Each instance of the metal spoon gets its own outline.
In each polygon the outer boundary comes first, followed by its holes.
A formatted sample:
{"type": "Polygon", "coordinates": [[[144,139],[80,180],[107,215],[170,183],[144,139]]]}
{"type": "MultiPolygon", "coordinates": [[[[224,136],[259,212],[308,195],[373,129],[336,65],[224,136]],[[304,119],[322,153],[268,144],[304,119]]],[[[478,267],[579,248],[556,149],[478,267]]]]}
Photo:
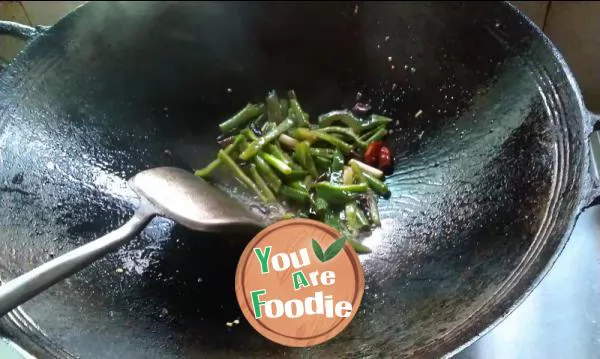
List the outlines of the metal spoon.
{"type": "Polygon", "coordinates": [[[119,228],[93,241],[64,254],[0,286],[0,317],[60,281],[76,273],[128,241],[144,227],[154,217],[158,215],[169,218],[193,230],[212,232],[239,232],[256,233],[266,225],[262,220],[221,191],[190,173],[181,169],[170,167],[160,167],[141,172],[128,181],[129,186],[141,197],[141,203],[131,219],[119,228]]]}

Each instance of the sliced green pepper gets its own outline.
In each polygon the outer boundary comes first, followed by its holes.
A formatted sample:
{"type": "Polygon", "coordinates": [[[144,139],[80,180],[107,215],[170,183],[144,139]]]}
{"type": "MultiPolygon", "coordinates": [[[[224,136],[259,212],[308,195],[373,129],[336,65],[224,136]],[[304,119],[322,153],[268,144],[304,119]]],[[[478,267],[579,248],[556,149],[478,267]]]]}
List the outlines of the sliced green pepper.
{"type": "Polygon", "coordinates": [[[361,230],[370,227],[370,226],[369,222],[363,210],[360,208],[355,204],[356,208],[356,216],[358,224],[358,228],[361,230]]]}
{"type": "Polygon", "coordinates": [[[372,250],[367,246],[363,244],[359,241],[353,238],[349,237],[347,239],[348,243],[353,247],[357,254],[367,254],[372,252],[372,250]]]}
{"type": "Polygon", "coordinates": [[[268,153],[264,152],[259,152],[260,157],[261,156],[263,160],[283,174],[288,175],[292,173],[292,168],[289,166],[284,162],[272,155],[268,153]]]}
{"type": "Polygon", "coordinates": [[[258,138],[254,132],[250,129],[248,128],[246,128],[240,132],[243,136],[244,135],[247,140],[252,141],[256,141],[258,138]]]}
{"type": "Polygon", "coordinates": [[[265,181],[259,173],[255,164],[250,164],[249,169],[250,174],[255,183],[262,194],[262,198],[268,202],[275,202],[276,199],[273,193],[270,189],[265,181]]]}
{"type": "Polygon", "coordinates": [[[364,193],[368,190],[367,184],[338,185],[328,182],[320,182],[313,185],[318,196],[333,204],[345,204],[357,198],[359,194],[364,193]]]}
{"type": "Polygon", "coordinates": [[[374,141],[378,141],[384,138],[387,133],[387,132],[386,128],[382,127],[383,128],[378,128],[371,136],[364,141],[366,144],[370,143],[374,141]]]}
{"type": "Polygon", "coordinates": [[[223,133],[227,133],[242,127],[252,120],[260,115],[264,110],[264,104],[254,104],[248,103],[245,107],[229,119],[218,126],[223,133]]]}
{"type": "Polygon", "coordinates": [[[317,138],[321,140],[329,143],[336,148],[340,150],[343,154],[348,154],[352,151],[353,147],[349,144],[342,140],[330,134],[322,132],[314,131],[314,134],[315,132],[317,138]]]}
{"type": "Polygon", "coordinates": [[[369,186],[371,188],[378,194],[385,197],[389,196],[390,194],[389,188],[381,181],[368,173],[363,172],[362,176],[365,180],[369,186]]]}
{"type": "Polygon", "coordinates": [[[335,184],[339,184],[342,183],[342,177],[344,165],[344,158],[340,151],[336,150],[333,154],[332,158],[330,178],[330,181],[335,184]]]}
{"type": "Polygon", "coordinates": [[[280,190],[280,194],[284,197],[295,202],[303,203],[304,204],[309,203],[310,199],[308,192],[304,190],[300,190],[289,186],[283,185],[280,190]]]}
{"type": "Polygon", "coordinates": [[[258,187],[244,172],[235,162],[235,161],[224,152],[224,150],[220,150],[218,153],[218,158],[233,171],[235,177],[243,184],[254,191],[264,202],[268,201],[268,198],[262,193],[258,187]]]}
{"type": "Polygon", "coordinates": [[[273,130],[261,137],[257,140],[250,143],[247,149],[240,154],[240,159],[246,161],[250,159],[255,156],[258,151],[263,147],[274,140],[278,139],[280,135],[290,129],[293,125],[293,120],[287,119],[282,122],[273,130]]]}
{"type": "Polygon", "coordinates": [[[370,217],[371,220],[374,225],[378,226],[381,224],[379,214],[377,200],[374,194],[371,190],[369,190],[366,197],[367,199],[367,205],[369,209],[369,213],[370,217]]]}
{"type": "Polygon", "coordinates": [[[328,127],[318,130],[319,131],[320,131],[328,133],[339,133],[351,138],[358,146],[362,148],[366,148],[368,143],[361,140],[359,136],[358,136],[351,130],[347,128],[334,126],[330,126],[332,127],[328,127]]]}
{"type": "Polygon", "coordinates": [[[257,169],[273,192],[277,193],[282,185],[282,181],[276,174],[265,160],[259,155],[254,157],[254,164],[256,165],[257,169]]]}
{"type": "Polygon", "coordinates": [[[347,203],[345,206],[345,212],[346,220],[348,227],[351,231],[358,231],[360,228],[356,213],[357,207],[355,203],[347,203]]]}
{"type": "Polygon", "coordinates": [[[286,99],[280,99],[280,110],[283,117],[288,117],[289,101],[286,99]]]}
{"type": "Polygon", "coordinates": [[[330,159],[320,156],[314,156],[313,159],[314,159],[315,165],[320,173],[322,173],[326,172],[330,169],[332,161],[330,159]]]}
{"type": "Polygon", "coordinates": [[[308,121],[308,117],[301,107],[298,101],[294,90],[290,90],[288,93],[289,104],[289,108],[288,112],[293,115],[297,122],[298,126],[307,126],[309,125],[308,121]]]}
{"type": "Polygon", "coordinates": [[[277,95],[276,91],[273,90],[267,95],[266,100],[267,116],[268,120],[276,123],[280,123],[283,119],[281,111],[280,102],[277,95]]]}
{"type": "Polygon", "coordinates": [[[310,146],[307,141],[303,141],[298,143],[295,149],[295,153],[298,161],[303,168],[308,171],[309,174],[315,178],[319,177],[319,173],[318,173],[310,151],[310,146]]]}
{"type": "Polygon", "coordinates": [[[301,127],[299,128],[295,128],[291,130],[290,129],[290,134],[297,139],[301,141],[308,141],[312,143],[313,142],[317,140],[317,136],[315,132],[308,128],[301,127]]]}
{"type": "MultiPolygon", "coordinates": [[[[201,169],[195,171],[195,175],[199,177],[206,177],[210,175],[222,162],[218,157],[205,167],[201,169]]],[[[227,146],[223,151],[228,155],[237,148],[240,143],[245,137],[241,135],[237,135],[234,139],[232,143],[227,146]]]]}
{"type": "Polygon", "coordinates": [[[336,110],[320,115],[318,119],[318,124],[320,128],[324,128],[332,126],[336,122],[342,122],[348,126],[357,133],[362,132],[363,122],[351,112],[347,110],[336,110]]]}

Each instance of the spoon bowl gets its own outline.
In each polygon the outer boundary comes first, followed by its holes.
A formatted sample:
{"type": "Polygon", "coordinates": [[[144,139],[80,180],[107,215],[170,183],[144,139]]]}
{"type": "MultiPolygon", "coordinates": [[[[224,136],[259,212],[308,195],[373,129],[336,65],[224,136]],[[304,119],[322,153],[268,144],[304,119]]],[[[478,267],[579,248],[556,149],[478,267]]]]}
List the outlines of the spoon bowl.
{"type": "Polygon", "coordinates": [[[130,187],[142,198],[146,199],[152,206],[157,214],[171,219],[193,230],[211,232],[248,232],[257,231],[267,226],[260,218],[220,190],[198,177],[184,170],[173,167],[159,167],[140,172],[128,181],[130,187]]]}

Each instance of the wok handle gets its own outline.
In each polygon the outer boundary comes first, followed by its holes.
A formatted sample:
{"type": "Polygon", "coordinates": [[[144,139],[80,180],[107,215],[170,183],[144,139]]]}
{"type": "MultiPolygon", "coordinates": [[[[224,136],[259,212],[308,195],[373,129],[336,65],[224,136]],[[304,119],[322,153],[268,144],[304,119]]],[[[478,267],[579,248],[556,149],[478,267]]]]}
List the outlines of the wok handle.
{"type": "Polygon", "coordinates": [[[138,210],[131,219],[122,226],[115,230],[93,241],[64,254],[0,286],[0,317],[17,307],[58,282],[76,273],[115,249],[126,242],[143,228],[155,215],[149,211],[145,210],[138,210]]]}
{"type": "MultiPolygon", "coordinates": [[[[588,201],[588,203],[594,202],[600,198],[600,131],[592,131],[589,137],[590,165],[590,172],[592,179],[592,186],[591,197],[588,201]]],[[[600,114],[589,112],[589,127],[591,131],[595,125],[600,124],[600,114]]]]}
{"type": "Polygon", "coordinates": [[[34,38],[41,33],[50,28],[46,26],[38,26],[34,27],[15,22],[9,21],[0,21],[0,35],[5,35],[12,36],[24,40],[29,40],[34,38]]]}

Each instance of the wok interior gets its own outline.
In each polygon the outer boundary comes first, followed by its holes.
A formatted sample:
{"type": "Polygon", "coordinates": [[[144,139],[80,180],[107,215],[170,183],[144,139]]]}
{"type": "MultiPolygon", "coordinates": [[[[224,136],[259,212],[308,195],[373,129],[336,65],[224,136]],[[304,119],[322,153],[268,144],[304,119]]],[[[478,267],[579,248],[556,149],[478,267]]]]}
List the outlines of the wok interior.
{"type": "Polygon", "coordinates": [[[274,356],[437,356],[457,348],[497,319],[522,295],[552,257],[574,220],[572,210],[578,206],[580,156],[564,157],[564,151],[582,151],[579,105],[566,75],[530,25],[505,4],[420,3],[319,3],[319,7],[292,3],[97,3],[79,9],[30,46],[3,75],[0,84],[10,91],[3,100],[2,137],[2,225],[9,229],[1,235],[2,276],[11,276],[117,227],[132,213],[136,200],[124,181],[142,169],[171,164],[191,169],[206,165],[216,155],[217,124],[251,101],[261,101],[268,90],[295,90],[310,116],[355,104],[357,91],[379,112],[395,119],[393,133],[389,136],[395,156],[395,174],[388,179],[393,197],[380,202],[383,227],[366,240],[375,252],[362,258],[368,284],[361,309],[349,327],[332,341],[311,350],[282,348],[265,340],[244,323],[229,329],[224,323],[241,317],[234,293],[234,272],[246,238],[211,238],[158,218],[129,245],[23,306],[52,340],[83,357],[274,356]],[[552,190],[553,178],[570,183],[572,196],[562,196],[563,186],[552,190]]]}

